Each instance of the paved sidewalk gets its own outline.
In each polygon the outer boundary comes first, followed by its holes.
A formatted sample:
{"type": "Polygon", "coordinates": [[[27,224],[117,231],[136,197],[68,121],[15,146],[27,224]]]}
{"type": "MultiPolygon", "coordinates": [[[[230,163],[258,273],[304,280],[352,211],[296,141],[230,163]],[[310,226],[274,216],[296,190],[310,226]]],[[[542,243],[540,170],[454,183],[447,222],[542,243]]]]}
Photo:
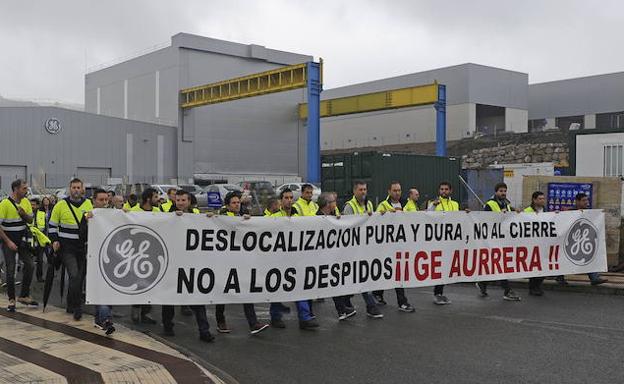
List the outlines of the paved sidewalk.
{"type": "Polygon", "coordinates": [[[61,309],[48,306],[44,314],[41,309],[27,308],[19,305],[16,313],[6,312],[7,299],[3,296],[0,300],[0,383],[125,383],[223,383],[218,378],[182,354],[166,345],[142,333],[131,330],[119,324],[115,324],[117,331],[111,336],[106,336],[99,330],[93,326],[93,317],[85,314],[81,321],[75,321],[61,309]]]}

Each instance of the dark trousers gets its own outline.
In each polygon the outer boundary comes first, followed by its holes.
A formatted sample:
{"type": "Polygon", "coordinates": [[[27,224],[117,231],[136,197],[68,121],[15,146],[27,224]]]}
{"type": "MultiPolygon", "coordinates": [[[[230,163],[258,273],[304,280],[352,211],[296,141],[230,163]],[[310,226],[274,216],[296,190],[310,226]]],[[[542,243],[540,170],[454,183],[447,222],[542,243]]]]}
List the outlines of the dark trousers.
{"type": "Polygon", "coordinates": [[[68,249],[62,251],[62,262],[65,267],[69,277],[67,300],[67,310],[70,311],[81,308],[82,296],[82,289],[86,267],[86,260],[85,255],[82,251],[68,249]]]}
{"type": "MultiPolygon", "coordinates": [[[[206,313],[206,309],[204,305],[191,305],[189,307],[194,313],[198,329],[200,336],[203,335],[209,334],[209,328],[210,328],[206,313]]],[[[172,329],[174,325],[173,320],[175,311],[174,306],[166,305],[162,307],[162,322],[165,329],[172,329]]]]}
{"type": "Polygon", "coordinates": [[[44,280],[43,279],[43,258],[44,248],[40,247],[36,247],[34,251],[34,261],[36,265],[36,269],[35,274],[38,281],[44,280]]]}
{"type": "MultiPolygon", "coordinates": [[[[405,295],[405,291],[404,288],[395,288],[395,294],[396,292],[398,306],[409,303],[405,295]]],[[[384,291],[383,290],[379,290],[377,291],[373,291],[373,294],[377,296],[381,296],[383,299],[383,295],[384,291]]]]}
{"type": "Polygon", "coordinates": [[[534,277],[529,279],[529,289],[532,290],[537,289],[541,289],[542,284],[544,280],[544,277],[534,277]]]}
{"type": "Polygon", "coordinates": [[[444,291],[444,285],[438,285],[434,286],[434,295],[443,295],[444,291]]]}
{"type": "MultiPolygon", "coordinates": [[[[506,294],[511,291],[511,287],[508,280],[499,280],[500,284],[503,289],[505,294],[506,294]]],[[[483,281],[485,282],[478,282],[480,289],[484,290],[487,289],[487,285],[491,282],[483,281]]]]}
{"type": "Polygon", "coordinates": [[[148,304],[149,305],[132,305],[132,308],[135,309],[139,308],[140,310],[140,316],[142,317],[150,313],[151,313],[152,307],[152,306],[148,304]]]}
{"type": "MultiPolygon", "coordinates": [[[[253,304],[243,304],[244,313],[248,323],[249,327],[255,326],[258,322],[254,306],[253,304]]],[[[226,322],[224,311],[225,311],[225,305],[220,304],[215,306],[215,313],[216,319],[218,324],[226,322]]]]}
{"type": "Polygon", "coordinates": [[[348,296],[341,296],[333,297],[334,304],[338,314],[346,313],[347,311],[347,307],[352,307],[350,300],[350,296],[346,295],[348,296]]]}
{"type": "Polygon", "coordinates": [[[30,296],[30,287],[33,275],[34,264],[30,250],[24,247],[19,247],[18,251],[12,251],[3,243],[2,245],[6,267],[6,275],[7,293],[9,300],[15,300],[15,281],[16,259],[16,255],[19,255],[19,259],[23,262],[23,271],[21,293],[20,297],[25,297],[30,296]]]}

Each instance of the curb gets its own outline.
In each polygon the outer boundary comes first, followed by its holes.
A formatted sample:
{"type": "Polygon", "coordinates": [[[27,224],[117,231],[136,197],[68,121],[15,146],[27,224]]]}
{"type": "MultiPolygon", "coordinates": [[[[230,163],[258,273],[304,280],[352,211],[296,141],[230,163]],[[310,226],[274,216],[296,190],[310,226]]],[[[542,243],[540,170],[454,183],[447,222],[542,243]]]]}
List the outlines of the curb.
{"type": "MultiPolygon", "coordinates": [[[[578,293],[624,296],[624,284],[610,283],[606,283],[597,286],[593,286],[588,282],[568,281],[568,285],[563,286],[558,284],[555,280],[545,280],[542,286],[543,290],[548,291],[554,291],[578,293]]],[[[519,280],[511,280],[510,282],[513,287],[518,288],[523,288],[528,289],[528,279],[523,279],[519,280]]]]}
{"type": "Polygon", "coordinates": [[[191,360],[196,364],[203,368],[207,375],[217,384],[240,384],[236,379],[226,372],[219,368],[209,363],[205,360],[184,347],[174,343],[148,330],[143,331],[139,331],[161,343],[179,352],[191,360]]]}

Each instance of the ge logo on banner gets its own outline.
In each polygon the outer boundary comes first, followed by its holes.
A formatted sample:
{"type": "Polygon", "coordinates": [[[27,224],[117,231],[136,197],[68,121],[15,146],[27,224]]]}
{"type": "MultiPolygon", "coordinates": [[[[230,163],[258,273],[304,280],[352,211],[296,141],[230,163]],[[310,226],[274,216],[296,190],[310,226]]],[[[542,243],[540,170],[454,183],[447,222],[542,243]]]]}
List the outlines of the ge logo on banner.
{"type": "Polygon", "coordinates": [[[121,226],[117,228],[107,236],[100,250],[99,264],[102,275],[108,284],[114,289],[122,293],[131,295],[140,294],[148,291],[158,284],[165,274],[168,264],[168,254],[167,249],[163,241],[157,233],[147,227],[133,224],[121,226]]]}
{"type": "Polygon", "coordinates": [[[566,256],[572,263],[581,266],[589,264],[593,259],[598,247],[598,232],[592,223],[586,219],[583,218],[576,221],[571,227],[566,236],[565,241],[564,248],[566,256]]]}

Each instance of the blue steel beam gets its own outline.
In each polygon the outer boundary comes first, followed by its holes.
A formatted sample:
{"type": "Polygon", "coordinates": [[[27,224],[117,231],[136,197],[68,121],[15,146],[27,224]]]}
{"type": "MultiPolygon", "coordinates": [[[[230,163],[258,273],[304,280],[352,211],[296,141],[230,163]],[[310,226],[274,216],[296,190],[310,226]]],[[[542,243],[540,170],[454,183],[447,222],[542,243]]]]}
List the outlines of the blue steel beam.
{"type": "Polygon", "coordinates": [[[322,83],[321,79],[322,73],[321,64],[314,62],[307,62],[307,101],[308,105],[307,124],[307,181],[310,183],[320,183],[321,179],[320,135],[320,96],[322,89],[322,83]]]}
{"type": "Polygon", "coordinates": [[[447,155],[446,130],[446,89],[445,85],[438,84],[438,100],[434,105],[436,112],[436,155],[446,157],[447,155]]]}

